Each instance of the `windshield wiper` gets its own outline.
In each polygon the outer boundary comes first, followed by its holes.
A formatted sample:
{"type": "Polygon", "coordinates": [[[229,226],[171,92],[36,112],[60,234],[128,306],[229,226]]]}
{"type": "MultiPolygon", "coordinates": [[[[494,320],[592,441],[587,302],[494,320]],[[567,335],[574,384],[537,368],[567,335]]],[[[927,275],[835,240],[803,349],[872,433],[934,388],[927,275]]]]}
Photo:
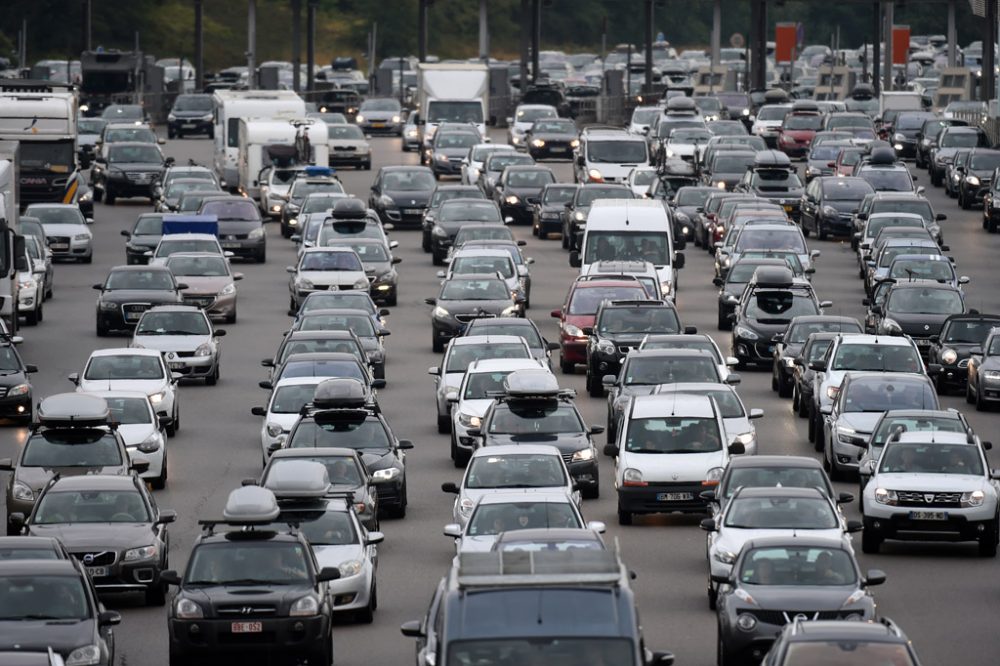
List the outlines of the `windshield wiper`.
{"type": "Polygon", "coordinates": [[[670,453],[670,452],[657,449],[649,448],[635,448],[626,450],[630,453],[638,453],[657,454],[670,453]]]}
{"type": "Polygon", "coordinates": [[[249,578],[244,578],[242,579],[237,579],[220,581],[215,584],[222,585],[282,585],[289,584],[284,582],[249,578]]]}

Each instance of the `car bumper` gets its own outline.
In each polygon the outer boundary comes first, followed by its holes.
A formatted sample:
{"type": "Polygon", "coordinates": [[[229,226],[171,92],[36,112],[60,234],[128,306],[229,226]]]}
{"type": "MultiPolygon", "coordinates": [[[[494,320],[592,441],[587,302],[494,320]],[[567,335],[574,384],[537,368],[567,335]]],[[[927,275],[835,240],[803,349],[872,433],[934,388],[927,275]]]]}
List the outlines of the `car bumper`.
{"type": "Polygon", "coordinates": [[[177,372],[184,376],[184,378],[192,378],[205,377],[211,375],[218,362],[218,356],[215,354],[208,356],[194,356],[182,355],[176,352],[166,352],[165,359],[171,372],[177,372]]]}
{"type": "Polygon", "coordinates": [[[322,615],[308,617],[265,619],[240,616],[239,621],[260,621],[263,631],[255,633],[236,633],[232,632],[233,620],[211,619],[183,620],[172,618],[168,620],[170,650],[173,655],[195,657],[208,654],[217,655],[226,655],[236,652],[250,652],[259,653],[263,650],[279,653],[290,650],[299,651],[320,652],[326,650],[331,639],[329,633],[330,620],[322,615]]]}
{"type": "Polygon", "coordinates": [[[85,258],[92,255],[92,245],[90,241],[74,241],[63,247],[58,247],[62,244],[56,243],[50,243],[49,248],[52,253],[52,260],[85,258]]]}
{"type": "Polygon", "coordinates": [[[645,486],[619,486],[617,490],[619,510],[635,513],[668,513],[675,512],[698,513],[707,511],[708,503],[700,497],[701,492],[712,487],[702,485],[700,481],[665,483],[652,482],[645,486]],[[668,493],[678,494],[683,499],[666,499],[668,493]]]}
{"type": "Polygon", "coordinates": [[[734,338],[732,346],[734,355],[742,362],[749,363],[765,363],[773,360],[774,344],[767,342],[752,341],[741,338],[734,338]]]}
{"type": "Polygon", "coordinates": [[[537,222],[539,231],[543,233],[558,233],[562,231],[562,220],[558,217],[544,218],[546,217],[539,217],[537,222]]]}
{"type": "Polygon", "coordinates": [[[573,481],[582,487],[591,488],[595,488],[599,486],[599,467],[596,456],[593,460],[576,462],[567,462],[567,467],[573,481]]]}
{"type": "Polygon", "coordinates": [[[460,162],[454,162],[450,160],[446,162],[434,159],[430,165],[433,173],[437,175],[461,175],[462,170],[462,166],[460,162]]]}
{"type": "Polygon", "coordinates": [[[372,584],[372,572],[366,563],[366,570],[354,576],[330,582],[328,586],[328,595],[334,612],[345,612],[358,610],[368,606],[371,594],[372,584]]]}
{"type": "Polygon", "coordinates": [[[422,207],[418,208],[392,208],[382,209],[380,214],[382,218],[383,222],[389,222],[399,226],[405,226],[418,228],[422,228],[423,215],[426,209],[422,207]]]}
{"type": "Polygon", "coordinates": [[[208,134],[212,132],[213,124],[212,120],[192,119],[179,119],[172,121],[168,121],[168,130],[172,133],[178,134],[181,133],[201,133],[208,134]]]}
{"type": "Polygon", "coordinates": [[[257,256],[266,251],[266,238],[254,239],[220,240],[220,244],[224,251],[231,252],[236,257],[245,258],[249,258],[257,256]]]}
{"type": "Polygon", "coordinates": [[[401,475],[392,481],[379,483],[374,483],[373,486],[377,494],[378,505],[380,511],[393,507],[401,507],[404,495],[403,491],[405,475],[401,475]]]}
{"type": "Polygon", "coordinates": [[[588,366],[592,374],[599,379],[605,375],[618,375],[622,364],[622,360],[619,356],[612,357],[601,355],[595,355],[588,359],[588,366]]]}
{"type": "Polygon", "coordinates": [[[222,296],[202,295],[184,295],[183,303],[187,305],[193,305],[203,309],[210,316],[228,316],[236,313],[237,298],[236,294],[222,296]]]}
{"type": "Polygon", "coordinates": [[[551,146],[547,144],[541,148],[533,146],[528,146],[528,152],[530,156],[536,159],[546,158],[555,159],[572,159],[572,148],[567,144],[557,144],[551,146]]]}
{"type": "Polygon", "coordinates": [[[985,510],[981,507],[974,511],[967,509],[938,509],[931,507],[925,509],[918,507],[913,510],[943,513],[948,517],[942,520],[923,520],[914,518],[910,510],[897,507],[870,506],[865,504],[865,530],[872,529],[883,538],[901,540],[921,540],[968,541],[977,540],[989,526],[993,519],[992,508],[985,510]]]}
{"type": "Polygon", "coordinates": [[[366,133],[371,134],[399,134],[403,126],[401,122],[394,122],[390,121],[366,121],[357,125],[366,133]]]}
{"type": "Polygon", "coordinates": [[[163,470],[165,451],[164,446],[160,446],[156,452],[148,453],[139,451],[137,446],[131,446],[126,449],[129,455],[130,459],[139,458],[148,462],[149,464],[148,470],[139,476],[144,479],[154,479],[160,476],[163,470]]]}
{"type": "MultiPolygon", "coordinates": [[[[141,592],[158,585],[162,564],[159,559],[135,562],[124,563],[119,560],[113,564],[105,567],[86,565],[97,592],[112,593],[141,592]],[[102,573],[107,575],[98,575],[102,573]]],[[[75,557],[82,559],[84,553],[73,553],[75,557]]]]}
{"type": "MultiPolygon", "coordinates": [[[[959,365],[954,365],[942,364],[942,370],[937,379],[946,385],[951,386],[964,387],[968,379],[968,359],[959,360],[959,365]]],[[[936,362],[940,363],[940,359],[936,362]]]]}
{"type": "Polygon", "coordinates": [[[587,343],[585,338],[581,340],[563,338],[560,342],[562,359],[565,362],[582,363],[587,363],[587,356],[586,351],[587,343]]]}
{"type": "Polygon", "coordinates": [[[371,163],[371,153],[345,152],[339,152],[335,154],[331,153],[328,159],[328,165],[332,167],[339,166],[357,166],[371,163]]]}
{"type": "Polygon", "coordinates": [[[28,415],[32,413],[32,393],[30,392],[15,396],[6,396],[0,399],[0,418],[6,418],[18,416],[28,415]]]}
{"type": "Polygon", "coordinates": [[[512,204],[502,203],[500,207],[502,218],[506,219],[508,216],[518,223],[527,223],[532,221],[533,215],[531,208],[526,203],[512,204]]]}

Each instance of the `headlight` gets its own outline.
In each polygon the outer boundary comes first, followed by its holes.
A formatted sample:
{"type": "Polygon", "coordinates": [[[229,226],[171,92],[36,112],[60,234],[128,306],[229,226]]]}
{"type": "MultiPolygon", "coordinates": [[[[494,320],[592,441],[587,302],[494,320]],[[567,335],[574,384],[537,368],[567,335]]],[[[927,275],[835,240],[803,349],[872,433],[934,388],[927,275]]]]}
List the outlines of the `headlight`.
{"type": "Polygon", "coordinates": [[[587,173],[589,179],[593,181],[603,181],[603,176],[598,169],[589,169],[587,173]]]}
{"type": "Polygon", "coordinates": [[[715,186],[719,189],[725,189],[727,184],[723,181],[718,181],[715,186]]]}
{"type": "Polygon", "coordinates": [[[213,118],[212,114],[206,114],[201,117],[201,120],[207,122],[212,120],[213,118]]]}
{"type": "Polygon", "coordinates": [[[900,133],[896,132],[893,136],[893,141],[896,142],[902,142],[906,140],[906,137],[900,133]]]}
{"type": "Polygon", "coordinates": [[[981,180],[977,176],[971,175],[966,178],[966,182],[971,186],[979,186],[981,180]]]}
{"type": "Polygon", "coordinates": [[[960,499],[961,506],[966,507],[978,507],[983,505],[985,498],[985,493],[979,489],[975,491],[963,493],[960,499]]]}
{"type": "Polygon", "coordinates": [[[532,141],[532,146],[533,146],[537,148],[541,148],[545,146],[545,141],[540,139],[536,139],[532,141]]]}
{"type": "Polygon", "coordinates": [[[365,119],[363,115],[359,114],[357,115],[356,116],[356,121],[357,123],[361,123],[365,121],[365,119]]]}
{"type": "Polygon", "coordinates": [[[351,560],[338,565],[338,569],[340,572],[340,577],[345,578],[357,575],[362,571],[362,564],[360,560],[351,560]]]}
{"type": "Polygon", "coordinates": [[[941,355],[941,359],[944,363],[949,364],[954,364],[958,360],[958,356],[957,352],[953,349],[948,348],[944,350],[941,355]]]}
{"type": "Polygon", "coordinates": [[[836,209],[831,206],[825,206],[821,209],[824,216],[835,218],[839,217],[839,213],[836,209]]]}
{"type": "Polygon", "coordinates": [[[319,603],[315,596],[311,595],[307,595],[297,600],[290,609],[289,614],[292,617],[312,616],[319,614],[319,603]]]}
{"type": "Polygon", "coordinates": [[[85,193],[79,197],[79,202],[88,202],[92,201],[93,197],[93,190],[89,190],[85,193]]]}
{"type": "Polygon", "coordinates": [[[34,290],[37,286],[37,282],[34,278],[29,278],[24,280],[19,280],[18,284],[20,289],[25,290],[34,290]]]}
{"type": "Polygon", "coordinates": [[[672,284],[670,280],[664,281],[660,283],[662,293],[666,296],[670,295],[672,288],[672,284]]]}
{"type": "Polygon", "coordinates": [[[280,424],[269,422],[266,426],[266,431],[269,437],[276,438],[283,432],[283,428],[280,424]]]}
{"type": "Polygon", "coordinates": [[[672,149],[668,149],[666,152],[666,156],[668,157],[672,157],[676,154],[675,153],[672,149]]]}
{"type": "Polygon", "coordinates": [[[372,475],[373,481],[378,482],[386,482],[391,481],[397,478],[401,475],[401,471],[397,468],[392,467],[375,471],[372,475]]]}
{"type": "Polygon", "coordinates": [[[759,336],[753,331],[743,326],[735,326],[734,333],[736,337],[743,338],[747,340],[758,340],[759,336]]]}
{"type": "Polygon", "coordinates": [[[471,499],[467,497],[462,499],[459,503],[459,512],[463,515],[469,515],[474,507],[476,503],[471,499]]]}
{"type": "Polygon", "coordinates": [[[149,545],[147,546],[130,549],[125,552],[123,559],[124,562],[130,562],[150,559],[156,556],[158,552],[158,549],[156,545],[149,545]]]}
{"type": "Polygon", "coordinates": [[[720,467],[713,467],[706,472],[705,479],[701,485],[717,485],[723,476],[724,468],[720,467]]]}
{"type": "Polygon", "coordinates": [[[580,328],[572,324],[564,323],[562,327],[564,332],[567,336],[574,337],[586,337],[583,332],[580,328]]]}
{"type": "Polygon", "coordinates": [[[717,561],[721,563],[730,565],[734,563],[737,556],[736,554],[730,551],[720,549],[713,554],[713,558],[717,561]]]}
{"type": "Polygon", "coordinates": [[[479,428],[481,425],[481,417],[459,412],[458,416],[459,422],[463,427],[470,428],[479,428]]]}
{"type": "Polygon", "coordinates": [[[396,115],[392,117],[392,121],[393,123],[397,123],[401,122],[401,117],[397,115],[396,115]]]}
{"type": "Polygon", "coordinates": [[[614,344],[609,340],[600,340],[596,346],[596,351],[603,354],[614,354],[616,350],[614,344]]]}
{"type": "Polygon", "coordinates": [[[432,312],[432,316],[436,318],[445,318],[450,316],[449,311],[444,308],[440,306],[436,306],[432,312]]]}
{"type": "Polygon", "coordinates": [[[572,456],[571,462],[579,462],[593,460],[594,458],[594,448],[587,448],[576,451],[572,456]]]}
{"type": "Polygon", "coordinates": [[[519,306],[515,304],[503,309],[500,316],[505,317],[515,317],[519,315],[520,311],[519,306]]]}
{"type": "Polygon", "coordinates": [[[755,441],[756,437],[755,431],[750,431],[737,435],[735,439],[746,447],[753,443],[755,441]]]}
{"type": "Polygon", "coordinates": [[[31,389],[30,384],[20,384],[15,386],[8,390],[7,395],[9,397],[24,395],[30,393],[31,389]]]}
{"type": "Polygon", "coordinates": [[[22,501],[34,501],[35,498],[34,493],[31,488],[22,482],[18,481],[15,481],[12,487],[12,495],[15,500],[22,501]]]}
{"type": "MultiPolygon", "coordinates": [[[[176,116],[172,113],[168,113],[168,121],[172,122],[177,120],[176,116]]],[[[81,107],[81,110],[83,110],[83,107],[81,107]]]]}
{"type": "Polygon", "coordinates": [[[648,485],[643,481],[642,471],[632,468],[626,468],[623,473],[623,485],[628,486],[644,486],[648,485]]]}
{"type": "Polygon", "coordinates": [[[98,304],[101,311],[116,311],[119,307],[117,303],[109,302],[103,302],[103,301],[98,304]]]}
{"type": "Polygon", "coordinates": [[[436,154],[435,157],[436,160],[443,163],[448,163],[449,159],[447,155],[443,154],[436,154]]]}
{"type": "Polygon", "coordinates": [[[383,195],[379,199],[379,203],[385,207],[394,207],[395,203],[393,199],[387,195],[383,195]]]}
{"type": "Polygon", "coordinates": [[[902,335],[903,332],[901,327],[898,322],[890,318],[887,318],[882,321],[882,327],[884,334],[891,335],[902,335]]]}
{"type": "Polygon", "coordinates": [[[265,231],[263,226],[254,229],[250,231],[248,235],[248,239],[253,240],[259,239],[265,237],[265,231]]]}
{"type": "Polygon", "coordinates": [[[74,649],[69,655],[65,661],[65,666],[88,666],[98,664],[100,660],[101,654],[100,648],[96,645],[88,645],[74,649]]]}
{"type": "Polygon", "coordinates": [[[90,239],[91,238],[90,234],[77,234],[73,236],[73,240],[76,241],[86,241],[90,239]]]}
{"type": "Polygon", "coordinates": [[[212,347],[209,343],[206,343],[199,345],[195,352],[195,357],[207,357],[212,355],[213,351],[212,347]]]}
{"type": "Polygon", "coordinates": [[[515,205],[519,203],[519,199],[518,197],[514,195],[510,195],[505,198],[506,203],[509,205],[515,205]]]}
{"type": "Polygon", "coordinates": [[[287,212],[292,214],[296,214],[302,209],[298,204],[288,203],[285,207],[287,212]]]}
{"type": "Polygon", "coordinates": [[[309,280],[305,278],[298,277],[294,280],[297,286],[300,290],[309,290],[314,288],[314,284],[309,280]]]}
{"type": "Polygon", "coordinates": [[[406,134],[407,138],[418,138],[419,135],[417,130],[415,129],[409,129],[411,130],[407,130],[406,134]]]}
{"type": "Polygon", "coordinates": [[[826,390],[826,396],[831,400],[836,400],[840,390],[840,386],[828,386],[826,390]]]}
{"type": "Polygon", "coordinates": [[[790,357],[785,357],[782,359],[785,366],[789,368],[793,368],[794,366],[794,358],[790,357]]]}
{"type": "Polygon", "coordinates": [[[201,607],[195,601],[182,597],[177,600],[175,607],[175,616],[179,619],[199,619],[204,616],[201,607]]]}
{"type": "Polygon", "coordinates": [[[895,506],[898,502],[898,498],[896,492],[882,488],[876,488],[874,494],[876,502],[882,504],[895,506]]]}
{"type": "Polygon", "coordinates": [[[235,283],[230,283],[223,288],[219,293],[220,296],[227,296],[235,294],[237,290],[235,283]]]}
{"type": "Polygon", "coordinates": [[[577,148],[580,144],[580,143],[578,139],[575,139],[571,140],[570,145],[573,148],[577,148]]]}
{"type": "Polygon", "coordinates": [[[521,139],[519,136],[515,135],[512,134],[511,139],[511,143],[514,145],[519,145],[521,141],[521,139]]]}
{"type": "Polygon", "coordinates": [[[149,395],[149,399],[154,405],[162,402],[165,397],[165,392],[161,391],[162,392],[157,392],[149,395]]]}
{"type": "Polygon", "coordinates": [[[162,443],[161,435],[155,431],[144,440],[137,446],[138,450],[143,453],[154,453],[159,450],[162,443]]]}
{"type": "Polygon", "coordinates": [[[366,277],[364,277],[357,280],[353,285],[353,289],[367,289],[370,283],[366,277]]]}
{"type": "Polygon", "coordinates": [[[432,235],[439,238],[448,238],[448,232],[442,227],[435,225],[432,229],[432,235]]]}
{"type": "Polygon", "coordinates": [[[737,618],[736,623],[738,628],[743,631],[748,632],[752,631],[756,628],[757,620],[755,616],[749,613],[742,613],[737,618]]]}
{"type": "Polygon", "coordinates": [[[749,116],[750,114],[750,110],[746,108],[745,107],[742,111],[742,115],[745,116],[749,116]]]}
{"type": "Polygon", "coordinates": [[[985,379],[992,381],[1000,381],[1000,371],[984,371],[983,375],[985,379]]]}
{"type": "Polygon", "coordinates": [[[574,214],[574,219],[581,222],[586,220],[586,215],[584,212],[580,211],[576,211],[574,214]]]}

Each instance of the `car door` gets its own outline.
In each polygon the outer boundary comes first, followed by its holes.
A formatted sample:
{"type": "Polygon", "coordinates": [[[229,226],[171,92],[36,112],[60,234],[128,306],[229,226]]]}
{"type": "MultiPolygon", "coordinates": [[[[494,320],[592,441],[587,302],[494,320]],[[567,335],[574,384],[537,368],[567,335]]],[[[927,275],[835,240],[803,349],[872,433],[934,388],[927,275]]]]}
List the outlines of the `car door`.
{"type": "Polygon", "coordinates": [[[370,189],[369,207],[378,209],[376,205],[381,193],[383,170],[381,167],[377,173],[370,189]]]}
{"type": "Polygon", "coordinates": [[[805,230],[817,230],[816,217],[821,206],[822,190],[819,179],[814,179],[807,187],[802,197],[801,212],[801,227],[805,230]]]}

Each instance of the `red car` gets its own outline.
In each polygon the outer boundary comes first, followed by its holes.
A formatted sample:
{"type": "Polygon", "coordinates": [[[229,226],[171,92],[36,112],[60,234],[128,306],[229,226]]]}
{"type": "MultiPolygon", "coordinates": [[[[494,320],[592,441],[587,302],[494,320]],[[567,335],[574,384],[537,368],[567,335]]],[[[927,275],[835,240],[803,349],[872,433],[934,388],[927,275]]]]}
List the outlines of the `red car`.
{"type": "Polygon", "coordinates": [[[862,147],[852,147],[841,149],[835,161],[829,164],[834,168],[834,175],[841,176],[852,176],[854,171],[854,167],[860,160],[865,151],[862,147]]]}
{"type": "Polygon", "coordinates": [[[562,307],[551,311],[551,316],[560,320],[560,368],[564,374],[573,374],[576,363],[585,363],[587,359],[586,349],[589,336],[584,333],[584,329],[594,326],[596,311],[603,300],[648,300],[647,293],[638,280],[599,279],[591,280],[583,276],[572,284],[562,307]]]}
{"type": "Polygon", "coordinates": [[[823,120],[823,114],[816,112],[797,112],[793,109],[785,118],[781,127],[777,141],[778,148],[790,157],[801,157],[806,155],[809,151],[813,140],[816,134],[821,128],[823,120]]]}

